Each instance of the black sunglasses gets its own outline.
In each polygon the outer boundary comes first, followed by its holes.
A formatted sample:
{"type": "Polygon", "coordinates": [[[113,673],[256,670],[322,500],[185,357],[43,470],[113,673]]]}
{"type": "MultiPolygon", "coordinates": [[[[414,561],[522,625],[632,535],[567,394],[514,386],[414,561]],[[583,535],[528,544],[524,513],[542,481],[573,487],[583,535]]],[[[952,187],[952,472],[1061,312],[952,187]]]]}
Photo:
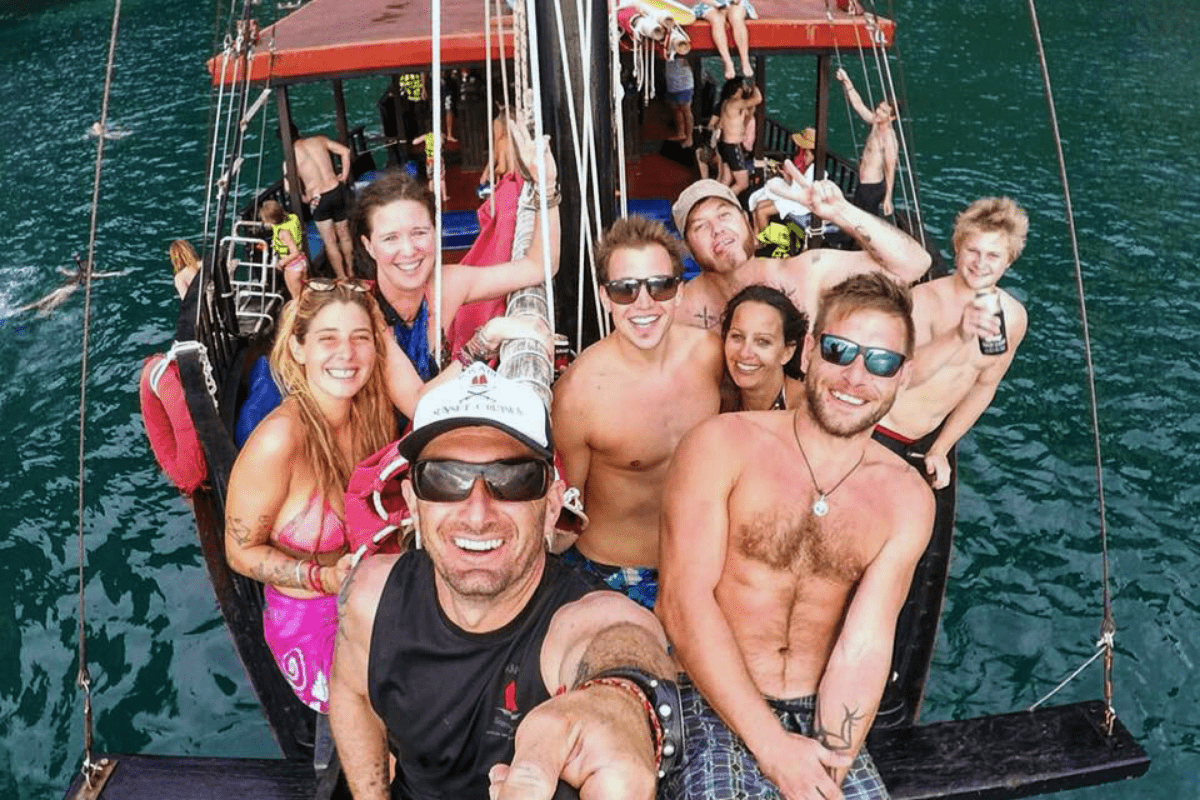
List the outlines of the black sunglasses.
{"type": "Polygon", "coordinates": [[[644,283],[652,300],[661,302],[672,299],[676,294],[681,278],[677,276],[655,276],[641,279],[630,278],[606,281],[603,285],[610,300],[619,305],[626,305],[634,303],[644,283]]]}
{"type": "Polygon", "coordinates": [[[865,347],[853,341],[827,333],[820,336],[821,355],[825,361],[840,366],[849,366],[862,351],[865,369],[871,374],[880,377],[892,377],[898,372],[906,359],[905,355],[888,349],[875,347],[865,347]]]}
{"type": "Polygon", "coordinates": [[[551,483],[551,470],[549,462],[533,459],[513,459],[484,463],[475,463],[452,460],[424,460],[415,462],[410,473],[414,492],[419,499],[429,502],[449,503],[463,501],[469,496],[477,479],[482,477],[485,487],[493,499],[508,502],[525,502],[545,497],[551,483]]]}

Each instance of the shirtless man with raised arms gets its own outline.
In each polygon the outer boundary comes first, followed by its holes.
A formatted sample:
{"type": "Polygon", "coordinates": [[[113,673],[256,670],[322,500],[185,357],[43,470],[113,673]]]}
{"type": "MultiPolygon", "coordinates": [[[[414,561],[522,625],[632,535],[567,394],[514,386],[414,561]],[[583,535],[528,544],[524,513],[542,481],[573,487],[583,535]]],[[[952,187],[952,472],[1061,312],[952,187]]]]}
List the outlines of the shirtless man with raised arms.
{"type": "Polygon", "coordinates": [[[1028,215],[1017,203],[1006,197],[986,197],[974,202],[956,218],[953,240],[956,269],[953,274],[922,284],[912,290],[918,351],[913,364],[914,376],[876,430],[876,440],[923,465],[936,490],[949,483],[950,467],[946,454],[988,408],[1027,330],[1028,318],[1024,306],[1013,296],[995,285],[1023,250],[1028,229],[1028,215]],[[977,299],[977,292],[995,290],[1005,321],[1007,352],[985,356],[978,340],[1000,333],[999,319],[977,299]]]}
{"type": "Polygon", "coordinates": [[[896,109],[890,99],[882,98],[873,111],[864,103],[844,69],[839,68],[834,77],[841,83],[849,102],[859,116],[871,127],[859,161],[859,180],[852,202],[870,213],[890,216],[893,212],[893,193],[897,162],[898,144],[893,124],[897,119],[896,109]]]}
{"type": "Polygon", "coordinates": [[[299,133],[293,125],[292,130],[295,153],[303,200],[309,204],[313,219],[324,244],[326,255],[337,277],[345,278],[353,264],[353,242],[348,219],[348,211],[353,199],[352,190],[346,185],[351,165],[351,152],[349,148],[322,135],[299,138],[299,133]],[[340,157],[340,172],[334,173],[332,156],[340,157]]]}
{"type": "Polygon", "coordinates": [[[917,241],[878,217],[868,214],[847,201],[833,181],[808,182],[789,160],[783,167],[796,192],[791,197],[854,238],[862,249],[857,252],[814,248],[787,259],[753,258],[755,241],[748,217],[729,188],[713,180],[699,180],[683,191],[672,208],[673,219],[703,273],[685,284],[679,318],[683,324],[709,328],[717,328],[724,305],[738,291],[751,283],[762,283],[784,291],[812,319],[821,292],[856,273],[883,270],[900,283],[909,284],[920,278],[930,266],[930,256],[917,241]]]}
{"type": "Polygon", "coordinates": [[[721,174],[723,183],[730,185],[734,196],[749,187],[749,171],[752,155],[747,153],[743,145],[749,120],[756,106],[764,100],[760,89],[748,80],[730,79],[724,84],[721,94],[717,125],[719,140],[716,146],[722,162],[721,174]]]}
{"type": "Polygon", "coordinates": [[[683,768],[665,795],[686,800],[710,796],[713,784],[727,788],[726,798],[887,798],[886,790],[863,746],[888,677],[895,623],[931,528],[934,498],[920,475],[870,439],[871,428],[887,411],[908,375],[913,339],[909,291],[877,273],[854,276],[827,292],[804,346],[805,404],[796,410],[724,414],[695,428],[679,445],[669,471],[663,502],[661,588],[657,612],[690,679],[682,682],[686,748],[683,768]]]}
{"type": "Polygon", "coordinates": [[[601,239],[596,254],[604,307],[613,315],[613,333],[586,349],[555,385],[553,410],[554,432],[569,484],[581,489],[590,522],[574,546],[564,554],[564,560],[586,569],[647,607],[653,607],[657,591],[658,533],[663,484],[670,458],[682,436],[699,422],[718,413],[722,354],[720,340],[706,331],[673,323],[680,300],[678,288],[683,269],[680,244],[660,223],[633,216],[616,222],[601,239]]]}

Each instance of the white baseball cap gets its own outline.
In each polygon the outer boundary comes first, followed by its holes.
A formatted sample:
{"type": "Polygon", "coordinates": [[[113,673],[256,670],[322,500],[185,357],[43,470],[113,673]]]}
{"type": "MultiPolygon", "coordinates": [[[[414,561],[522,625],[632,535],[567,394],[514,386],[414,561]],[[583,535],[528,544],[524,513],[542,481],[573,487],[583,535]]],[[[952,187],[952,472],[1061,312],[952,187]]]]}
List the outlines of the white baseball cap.
{"type": "Polygon", "coordinates": [[[552,434],[548,409],[538,394],[527,384],[499,375],[483,362],[476,362],[463,371],[457,378],[445,381],[422,396],[414,412],[412,431],[399,442],[398,452],[410,461],[416,461],[422,449],[437,436],[459,427],[488,426],[503,431],[531,449],[540,457],[551,460],[553,456],[552,434]]]}

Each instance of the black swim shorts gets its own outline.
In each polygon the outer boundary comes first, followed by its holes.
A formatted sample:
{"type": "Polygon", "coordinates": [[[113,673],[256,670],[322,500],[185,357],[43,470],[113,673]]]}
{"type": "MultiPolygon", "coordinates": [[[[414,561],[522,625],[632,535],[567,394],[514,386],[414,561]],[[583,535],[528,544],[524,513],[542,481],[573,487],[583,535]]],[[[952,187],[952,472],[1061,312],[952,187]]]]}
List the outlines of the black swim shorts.
{"type": "Polygon", "coordinates": [[[319,222],[331,219],[336,222],[345,221],[348,217],[348,212],[352,196],[351,191],[346,185],[339,183],[336,187],[317,196],[315,204],[311,206],[313,220],[319,222]]]}

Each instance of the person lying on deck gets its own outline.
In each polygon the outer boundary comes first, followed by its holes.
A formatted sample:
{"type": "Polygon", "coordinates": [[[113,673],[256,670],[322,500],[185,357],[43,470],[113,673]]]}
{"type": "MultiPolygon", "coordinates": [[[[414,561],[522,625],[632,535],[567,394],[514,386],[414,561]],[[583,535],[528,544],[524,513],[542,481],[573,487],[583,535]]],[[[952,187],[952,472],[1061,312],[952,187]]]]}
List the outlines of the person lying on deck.
{"type": "MultiPolygon", "coordinates": [[[[516,290],[541,284],[545,278],[539,219],[526,257],[485,269],[456,265],[442,267],[441,330],[437,329],[437,315],[433,308],[435,287],[434,270],[439,244],[435,239],[433,196],[428,189],[401,171],[390,170],[361,191],[355,206],[354,225],[356,237],[366,252],[362,263],[374,272],[375,294],[397,343],[422,380],[430,380],[452,357],[448,347],[442,347],[444,364],[435,364],[436,337],[443,336],[461,305],[475,301],[503,297],[516,290]]],[[[551,273],[557,273],[559,258],[558,194],[555,165],[547,152],[547,174],[549,219],[551,273]]],[[[532,143],[524,136],[523,156],[535,171],[532,143]]],[[[513,126],[509,134],[515,136],[520,126],[513,126]]]]}
{"type": "Polygon", "coordinates": [[[583,351],[555,386],[552,416],[567,483],[581,490],[590,522],[573,547],[564,553],[564,560],[601,578],[609,585],[652,609],[657,594],[658,526],[665,469],[681,437],[697,423],[718,413],[721,351],[716,337],[700,329],[674,324],[683,269],[681,245],[659,222],[635,216],[615,222],[597,244],[596,259],[602,306],[612,315],[613,332],[583,351]]]}
{"type": "Polygon", "coordinates": [[[459,798],[551,798],[560,780],[579,790],[578,796],[653,800],[657,770],[669,771],[682,748],[677,737],[662,735],[679,717],[667,641],[654,615],[617,593],[602,590],[546,552],[563,499],[563,482],[554,479],[553,446],[547,408],[532,388],[478,365],[424,395],[415,413],[413,431],[398,446],[412,466],[401,487],[417,525],[421,549],[364,559],[349,576],[339,602],[339,629],[330,699],[330,722],[346,779],[356,800],[459,798]],[[396,755],[394,774],[389,770],[389,742],[396,755]]]}
{"type": "Polygon", "coordinates": [[[887,791],[863,745],[888,678],[895,625],[916,566],[930,535],[934,508],[930,489],[917,473],[870,439],[871,428],[885,414],[907,377],[914,339],[908,290],[876,272],[853,276],[826,292],[803,350],[805,402],[790,410],[723,414],[696,427],[681,442],[669,467],[663,503],[659,601],[656,608],[687,676],[680,679],[686,747],[682,769],[663,786],[663,796],[684,800],[708,799],[719,785],[728,797],[887,798],[887,791]]]}
{"type": "Polygon", "coordinates": [[[912,381],[898,397],[895,406],[876,428],[876,439],[925,470],[936,490],[947,486],[950,478],[949,451],[987,409],[1027,330],[1028,318],[1023,304],[996,284],[1022,252],[1028,230],[1028,214],[1008,197],[987,197],[976,201],[957,216],[953,236],[956,270],[952,274],[919,285],[912,290],[918,347],[912,381]],[[1003,352],[986,353],[983,340],[1004,334],[1007,346],[1003,352]],[[990,296],[998,305],[999,312],[984,301],[990,296]]]}
{"type": "Polygon", "coordinates": [[[755,282],[777,287],[791,298],[799,309],[811,315],[821,292],[855,273],[883,270],[900,283],[909,284],[921,277],[931,264],[931,257],[914,239],[878,217],[870,215],[846,201],[837,185],[827,180],[809,183],[790,161],[784,163],[784,170],[795,190],[786,195],[810,209],[813,214],[838,226],[855,240],[861,250],[811,249],[787,259],[753,258],[755,241],[748,218],[729,188],[714,180],[700,180],[685,189],[671,208],[674,221],[703,273],[684,285],[679,320],[685,324],[714,329],[719,323],[721,310],[739,289],[755,282]]]}

